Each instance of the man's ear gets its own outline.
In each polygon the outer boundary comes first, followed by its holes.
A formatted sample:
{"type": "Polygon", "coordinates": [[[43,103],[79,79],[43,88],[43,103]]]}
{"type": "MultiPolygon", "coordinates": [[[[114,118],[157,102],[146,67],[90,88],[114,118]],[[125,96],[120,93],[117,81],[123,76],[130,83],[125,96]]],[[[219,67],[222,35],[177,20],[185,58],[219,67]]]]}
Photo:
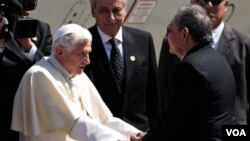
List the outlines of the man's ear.
{"type": "Polygon", "coordinates": [[[182,30],[181,35],[182,40],[187,40],[189,36],[189,32],[188,28],[184,27],[182,30]]]}
{"type": "Polygon", "coordinates": [[[225,10],[224,8],[224,12],[227,12],[229,5],[230,5],[228,0],[225,0],[224,4],[225,10]]]}
{"type": "Polygon", "coordinates": [[[65,48],[62,46],[60,45],[56,47],[55,52],[56,56],[60,57],[61,56],[65,53],[64,52],[65,48]]]}

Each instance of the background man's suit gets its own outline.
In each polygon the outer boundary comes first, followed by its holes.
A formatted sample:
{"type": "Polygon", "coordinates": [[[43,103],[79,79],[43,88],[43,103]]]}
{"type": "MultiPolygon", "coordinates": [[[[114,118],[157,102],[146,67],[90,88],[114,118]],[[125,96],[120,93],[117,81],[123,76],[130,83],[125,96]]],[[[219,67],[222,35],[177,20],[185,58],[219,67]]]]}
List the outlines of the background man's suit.
{"type": "Polygon", "coordinates": [[[152,37],[149,33],[139,30],[132,28],[126,27],[122,27],[123,33],[123,46],[125,73],[125,88],[124,93],[120,92],[114,78],[109,61],[107,56],[99,34],[96,25],[89,29],[93,36],[92,47],[92,51],[90,54],[90,59],[91,63],[85,69],[86,74],[88,75],[96,87],[100,94],[103,99],[115,117],[119,117],[129,123],[141,130],[145,130],[149,128],[153,123],[157,117],[159,113],[159,106],[158,85],[157,74],[156,59],[152,37]]]}
{"type": "Polygon", "coordinates": [[[235,84],[233,74],[228,64],[224,58],[212,48],[208,47],[202,47],[202,45],[198,45],[190,50],[184,58],[177,66],[170,81],[168,97],[167,101],[165,101],[166,105],[166,110],[164,111],[163,116],[159,119],[154,127],[144,136],[143,141],[159,141],[163,139],[165,141],[204,141],[221,140],[222,133],[221,130],[223,124],[233,124],[233,113],[235,94],[235,84]]]}
{"type": "Polygon", "coordinates": [[[1,77],[0,82],[0,112],[2,116],[0,122],[0,140],[7,140],[16,141],[18,136],[17,132],[11,131],[10,128],[12,116],[12,110],[15,94],[18,87],[21,79],[23,75],[27,70],[31,66],[41,58],[45,55],[50,55],[51,51],[52,35],[48,23],[38,22],[37,31],[36,37],[32,38],[33,43],[38,47],[37,51],[35,55],[35,60],[31,61],[25,57],[24,53],[15,40],[11,38],[5,45],[4,51],[0,55],[0,73],[1,77]]]}
{"type": "MultiPolygon", "coordinates": [[[[233,71],[236,83],[236,93],[235,114],[236,124],[243,124],[250,123],[250,115],[249,111],[250,105],[249,106],[250,100],[250,38],[243,34],[235,30],[229,26],[225,24],[225,27],[222,34],[218,48],[219,53],[225,58],[231,67],[233,71]]],[[[160,57],[158,71],[159,69],[159,75],[161,91],[161,98],[164,102],[168,94],[165,88],[169,85],[170,77],[168,77],[172,75],[173,70],[180,60],[175,56],[169,53],[169,48],[167,44],[163,43],[160,57]]]]}
{"type": "Polygon", "coordinates": [[[223,31],[219,45],[218,50],[220,53],[227,61],[230,65],[234,74],[235,79],[236,83],[236,91],[235,112],[236,124],[243,124],[250,123],[250,117],[249,113],[250,103],[250,36],[247,37],[247,36],[241,33],[240,33],[229,26],[225,25],[224,31],[223,31]]]}

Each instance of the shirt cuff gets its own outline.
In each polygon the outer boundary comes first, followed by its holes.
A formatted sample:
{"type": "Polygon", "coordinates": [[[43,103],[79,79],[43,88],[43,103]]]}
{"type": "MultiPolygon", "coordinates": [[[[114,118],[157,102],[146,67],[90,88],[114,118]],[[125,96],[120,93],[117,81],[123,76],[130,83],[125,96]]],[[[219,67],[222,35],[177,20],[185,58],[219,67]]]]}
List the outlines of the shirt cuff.
{"type": "Polygon", "coordinates": [[[27,58],[31,61],[34,61],[36,52],[37,50],[37,46],[36,48],[35,44],[33,44],[29,52],[25,52],[23,51],[24,54],[26,58],[27,58]]]}

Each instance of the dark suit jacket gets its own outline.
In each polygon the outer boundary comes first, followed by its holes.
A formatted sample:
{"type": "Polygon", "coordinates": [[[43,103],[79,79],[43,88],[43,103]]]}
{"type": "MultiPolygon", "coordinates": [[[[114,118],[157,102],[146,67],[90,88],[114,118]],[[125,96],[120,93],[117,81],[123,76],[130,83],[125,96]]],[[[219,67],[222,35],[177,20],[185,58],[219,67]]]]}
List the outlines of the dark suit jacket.
{"type": "Polygon", "coordinates": [[[232,71],[231,71],[230,67],[224,58],[216,51],[214,49],[207,46],[198,45],[189,51],[182,61],[178,64],[173,74],[170,85],[166,110],[155,126],[148,133],[143,139],[143,141],[157,141],[161,140],[168,141],[213,141],[211,140],[217,141],[221,140],[221,130],[223,124],[233,124],[233,113],[235,94],[235,83],[232,71]]]}
{"type": "Polygon", "coordinates": [[[250,117],[249,113],[250,103],[250,36],[241,33],[235,30],[226,24],[220,41],[220,43],[218,49],[220,53],[227,61],[230,65],[233,71],[236,83],[236,91],[237,91],[235,104],[235,114],[236,124],[245,124],[250,123],[250,117]]]}
{"type": "Polygon", "coordinates": [[[125,88],[124,92],[119,91],[116,82],[112,73],[111,67],[103,45],[99,34],[97,30],[97,26],[95,25],[89,29],[93,36],[92,47],[92,51],[90,54],[90,59],[91,63],[84,69],[86,73],[92,81],[96,87],[104,101],[107,105],[115,117],[118,117],[133,125],[141,130],[146,130],[150,126],[151,126],[159,114],[159,104],[157,72],[156,58],[155,53],[152,37],[148,32],[143,31],[132,28],[127,27],[123,27],[123,47],[125,67],[125,88]],[[132,60],[134,56],[135,60],[132,60]]]}
{"type": "Polygon", "coordinates": [[[170,78],[171,78],[176,67],[180,60],[176,55],[170,53],[169,49],[169,45],[166,39],[164,38],[162,42],[162,45],[159,57],[158,73],[159,77],[160,94],[161,104],[161,113],[164,113],[167,99],[167,95],[168,93],[167,91],[169,87],[170,82],[170,78]]]}
{"type": "MultiPolygon", "coordinates": [[[[250,122],[250,114],[249,110],[250,104],[249,106],[250,100],[250,37],[241,33],[240,33],[229,26],[225,25],[219,45],[218,50],[220,53],[227,61],[230,65],[233,71],[236,83],[236,87],[237,95],[236,93],[235,114],[236,124],[245,124],[250,122]]],[[[170,54],[168,45],[165,42],[162,47],[160,57],[158,71],[159,69],[159,73],[161,92],[161,99],[166,100],[166,95],[168,95],[166,89],[163,89],[168,87],[168,83],[172,74],[174,68],[175,68],[179,61],[176,56],[170,54]]]]}
{"type": "Polygon", "coordinates": [[[12,38],[5,43],[5,47],[4,51],[0,55],[0,73],[1,77],[0,82],[0,111],[1,115],[0,126],[0,140],[5,140],[18,141],[18,134],[15,132],[10,130],[11,121],[12,117],[12,110],[15,94],[22,77],[28,68],[45,55],[49,55],[51,52],[52,36],[49,25],[42,22],[38,22],[37,32],[36,36],[33,41],[35,45],[36,45],[38,49],[35,55],[35,61],[31,61],[25,57],[21,49],[16,41],[12,38]]]}

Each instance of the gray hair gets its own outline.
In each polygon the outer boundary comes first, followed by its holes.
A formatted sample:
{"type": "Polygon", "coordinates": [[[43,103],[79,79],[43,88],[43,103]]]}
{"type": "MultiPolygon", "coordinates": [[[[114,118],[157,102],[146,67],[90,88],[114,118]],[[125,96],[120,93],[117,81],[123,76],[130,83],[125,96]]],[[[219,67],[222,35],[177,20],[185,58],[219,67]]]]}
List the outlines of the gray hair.
{"type": "Polygon", "coordinates": [[[189,32],[193,39],[195,41],[206,45],[212,42],[213,38],[212,37],[212,24],[210,19],[207,14],[205,8],[204,10],[201,6],[194,4],[189,4],[191,5],[186,5],[181,7],[177,12],[176,16],[175,17],[175,21],[179,29],[179,30],[185,27],[188,28],[189,32]]]}
{"type": "Polygon", "coordinates": [[[85,32],[83,34],[69,33],[55,40],[52,45],[52,54],[50,55],[55,55],[55,50],[57,46],[61,46],[65,47],[68,52],[70,52],[76,47],[79,45],[85,44],[90,41],[90,42],[92,41],[92,37],[91,33],[87,30],[85,30],[85,32]]]}
{"type": "MultiPolygon", "coordinates": [[[[89,0],[90,2],[91,7],[94,6],[97,0],[89,0]]],[[[123,0],[125,1],[125,7],[127,4],[127,0],[123,0]]]]}

